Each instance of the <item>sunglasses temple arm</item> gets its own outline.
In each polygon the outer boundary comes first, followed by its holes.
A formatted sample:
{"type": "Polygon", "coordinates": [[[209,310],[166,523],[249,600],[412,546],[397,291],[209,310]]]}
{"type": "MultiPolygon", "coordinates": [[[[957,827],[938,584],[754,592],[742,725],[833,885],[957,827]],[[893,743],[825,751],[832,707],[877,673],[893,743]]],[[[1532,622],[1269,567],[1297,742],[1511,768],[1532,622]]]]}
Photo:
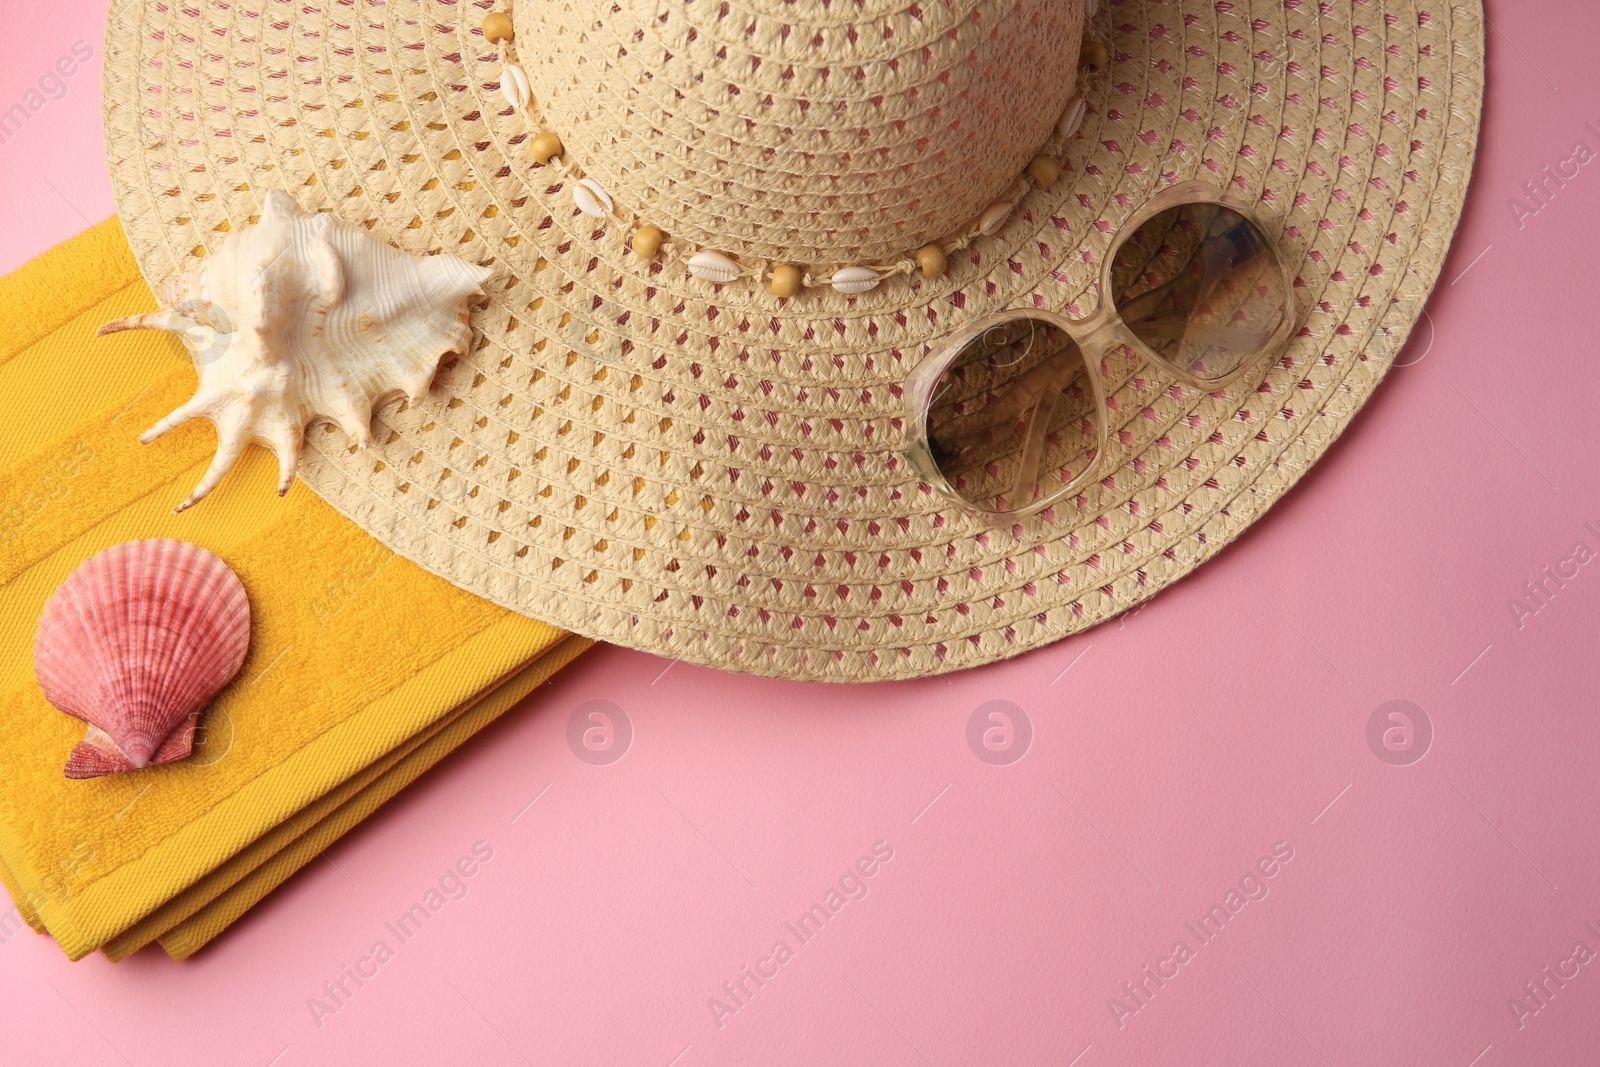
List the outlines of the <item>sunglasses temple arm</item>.
{"type": "Polygon", "coordinates": [[[1039,496],[1038,478],[1050,425],[1062,396],[1058,384],[1053,381],[1034,407],[1030,416],[1015,483],[1007,497],[1013,508],[1024,507],[1039,496]]]}
{"type": "Polygon", "coordinates": [[[1125,322],[1136,322],[1151,318],[1171,291],[1182,283],[1190,280],[1186,273],[1181,273],[1171,280],[1143,293],[1124,304],[1118,305],[1116,309],[1119,317],[1125,322]]]}
{"type": "Polygon", "coordinates": [[[1252,351],[1261,346],[1264,333],[1271,332],[1258,329],[1247,330],[1194,323],[1187,320],[1147,320],[1141,323],[1140,339],[1147,343],[1154,341],[1166,342],[1183,341],[1207,345],[1228,347],[1243,351],[1252,351]]]}
{"type": "Polygon", "coordinates": [[[948,447],[963,444],[1000,424],[1015,419],[1040,397],[1059,387],[1061,371],[1047,361],[1032,369],[1020,379],[1005,398],[979,412],[967,417],[940,437],[948,447]]]}

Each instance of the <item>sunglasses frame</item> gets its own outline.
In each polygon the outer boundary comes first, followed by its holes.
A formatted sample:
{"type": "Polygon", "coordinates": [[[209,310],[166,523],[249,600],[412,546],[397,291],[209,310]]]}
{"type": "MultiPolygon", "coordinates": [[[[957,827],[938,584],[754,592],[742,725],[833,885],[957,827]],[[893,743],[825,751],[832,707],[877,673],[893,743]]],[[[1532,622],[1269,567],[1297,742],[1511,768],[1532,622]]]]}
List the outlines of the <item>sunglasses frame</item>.
{"type": "MultiPolygon", "coordinates": [[[[1158,193],[1123,224],[1105,255],[1097,288],[1097,306],[1090,315],[1078,319],[1033,308],[1011,308],[976,319],[931,350],[908,375],[903,391],[909,415],[906,457],[925,482],[959,504],[965,512],[995,525],[1032,516],[1074,495],[1099,478],[1109,446],[1109,413],[1101,366],[1108,351],[1122,345],[1189,386],[1209,391],[1225,388],[1285,349],[1299,316],[1293,293],[1293,274],[1274,237],[1275,228],[1256,207],[1206,182],[1196,180],[1177,184],[1158,193]],[[1097,425],[1097,444],[1083,471],[1047,496],[1040,496],[1035,482],[1033,499],[1025,506],[1001,511],[980,508],[951,486],[934,455],[928,424],[937,385],[973,342],[989,332],[1016,322],[1040,323],[1057,329],[1071,339],[1082,358],[1093,399],[1097,425]],[[1282,271],[1284,305],[1281,322],[1258,351],[1226,375],[1204,380],[1173,363],[1142,342],[1122,318],[1111,296],[1113,267],[1126,242],[1153,218],[1176,207],[1211,204],[1235,212],[1253,227],[1282,271]]],[[[1047,393],[1027,407],[1030,423],[1028,437],[1043,440],[1044,430],[1035,428],[1042,411],[1054,412],[1053,397],[1047,393]]],[[[1051,381],[1046,388],[1062,388],[1051,381]]]]}

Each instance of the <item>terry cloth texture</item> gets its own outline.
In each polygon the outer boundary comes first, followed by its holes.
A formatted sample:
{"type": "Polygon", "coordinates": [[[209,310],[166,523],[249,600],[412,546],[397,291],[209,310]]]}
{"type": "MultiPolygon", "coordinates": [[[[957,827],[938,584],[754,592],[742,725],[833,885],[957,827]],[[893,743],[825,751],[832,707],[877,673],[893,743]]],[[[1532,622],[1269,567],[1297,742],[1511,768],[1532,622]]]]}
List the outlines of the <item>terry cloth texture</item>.
{"type": "Polygon", "coordinates": [[[116,959],[157,938],[179,959],[196,950],[362,818],[588,646],[590,642],[477,599],[391,553],[302,487],[279,500],[271,457],[253,449],[216,508],[173,515],[172,484],[192,481],[210,460],[215,434],[203,423],[177,431],[177,447],[144,448],[136,433],[193,388],[194,372],[176,339],[156,333],[95,338],[100,322],[155,308],[115,218],[90,229],[0,280],[0,479],[0,707],[11,739],[0,759],[0,876],[23,918],[77,959],[103,946],[116,959]],[[83,560],[114,543],[144,537],[181,537],[220,555],[244,581],[254,621],[249,656],[239,674],[203,715],[195,752],[188,760],[154,769],[81,781],[66,780],[62,767],[85,725],[49,706],[34,679],[31,652],[35,626],[49,593],[83,560]]]}

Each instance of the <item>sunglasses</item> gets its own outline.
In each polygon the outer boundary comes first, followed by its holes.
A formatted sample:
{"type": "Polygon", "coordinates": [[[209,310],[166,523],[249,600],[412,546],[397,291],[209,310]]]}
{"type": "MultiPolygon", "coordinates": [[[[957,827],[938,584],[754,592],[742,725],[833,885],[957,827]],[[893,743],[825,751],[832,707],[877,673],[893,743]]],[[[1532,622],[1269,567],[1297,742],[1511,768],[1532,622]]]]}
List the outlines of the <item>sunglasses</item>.
{"type": "Polygon", "coordinates": [[[1122,345],[1180,381],[1209,392],[1224,388],[1286,347],[1296,318],[1290,268],[1250,206],[1203,182],[1189,182],[1164,190],[1123,225],[1106,258],[1099,285],[1100,307],[1084,320],[1035,310],[1007,310],[974,322],[933,350],[911,373],[903,390],[911,417],[907,457],[923,479],[976,516],[996,525],[1029,516],[1077,494],[1097,478],[1105,462],[1112,429],[1101,364],[1106,353],[1122,345]]]}

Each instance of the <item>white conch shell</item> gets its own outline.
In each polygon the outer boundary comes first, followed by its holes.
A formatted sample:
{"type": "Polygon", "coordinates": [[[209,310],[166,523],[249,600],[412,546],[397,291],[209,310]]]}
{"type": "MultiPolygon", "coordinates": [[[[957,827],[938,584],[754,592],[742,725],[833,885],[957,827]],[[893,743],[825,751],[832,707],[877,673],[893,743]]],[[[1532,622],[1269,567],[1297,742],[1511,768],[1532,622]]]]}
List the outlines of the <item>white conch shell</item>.
{"type": "Polygon", "coordinates": [[[876,288],[880,283],[881,279],[878,273],[871,268],[862,266],[851,266],[840,269],[831,276],[831,285],[838,292],[850,294],[862,293],[876,288]]]}
{"type": "Polygon", "coordinates": [[[518,111],[527,111],[533,100],[528,77],[519,65],[508,63],[502,70],[500,80],[501,91],[508,104],[518,111]]]}
{"type": "Polygon", "coordinates": [[[139,437],[145,444],[198,415],[215,423],[219,445],[211,466],[176,511],[186,510],[212,490],[252,440],[270,447],[280,460],[280,496],[292,485],[307,425],[319,417],[333,421],[363,448],[370,443],[373,408],[400,394],[417,401],[426,395],[441,357],[470,349],[469,301],[492,271],[445,254],[417,259],[327,214],[306,214],[286,192],[268,191],[259,224],[231,234],[200,266],[180,276],[160,299],[166,310],[116,320],[99,328],[100,335],[131,329],[159,329],[178,334],[190,352],[200,379],[194,396],[139,437]]]}
{"type": "Polygon", "coordinates": [[[736,262],[722,253],[713,251],[702,251],[691,257],[688,262],[688,268],[691,274],[701,279],[717,283],[724,283],[734,280],[742,273],[736,262]]]}
{"type": "Polygon", "coordinates": [[[601,184],[593,178],[584,178],[577,182],[572,193],[575,204],[583,213],[596,218],[604,218],[613,208],[613,200],[601,184]]]}

